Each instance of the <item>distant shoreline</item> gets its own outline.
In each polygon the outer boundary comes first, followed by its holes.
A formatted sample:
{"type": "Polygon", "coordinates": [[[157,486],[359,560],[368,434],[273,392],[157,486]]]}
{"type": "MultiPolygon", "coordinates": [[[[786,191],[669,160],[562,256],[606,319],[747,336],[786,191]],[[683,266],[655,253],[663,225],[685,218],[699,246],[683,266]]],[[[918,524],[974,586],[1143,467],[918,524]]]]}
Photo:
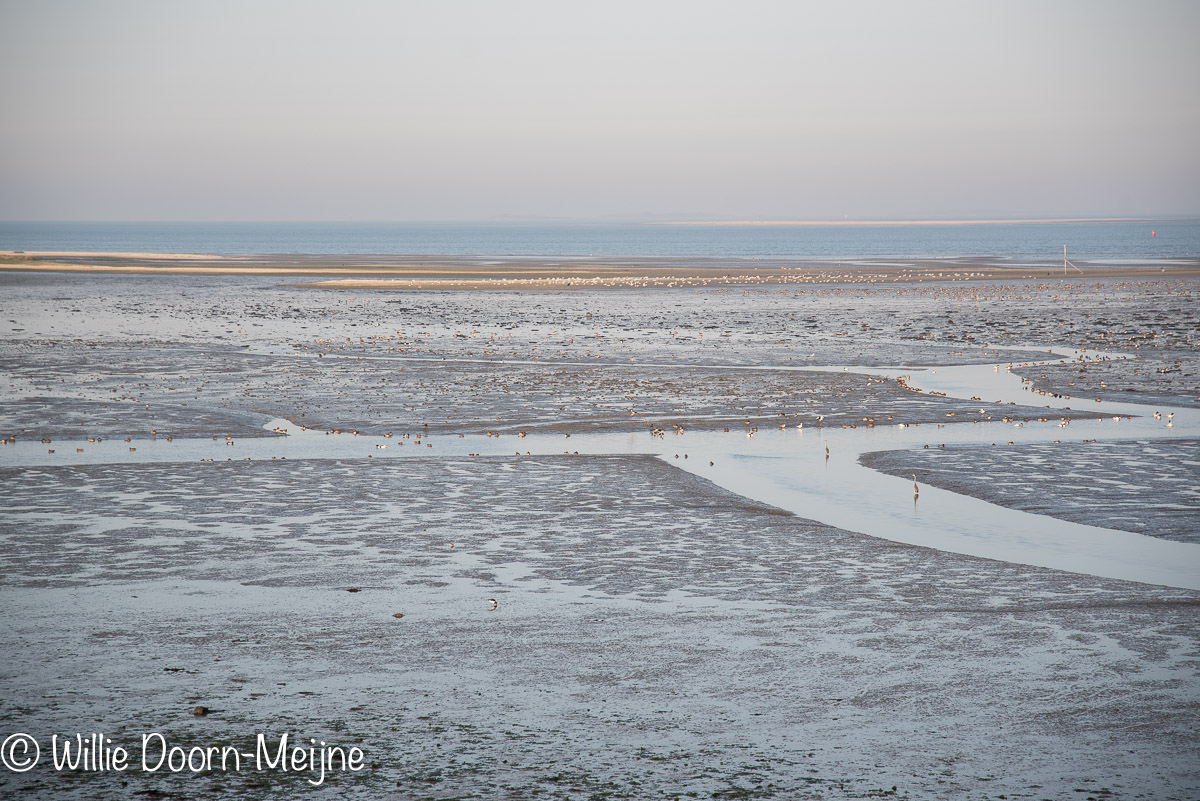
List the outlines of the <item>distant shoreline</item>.
{"type": "Polygon", "coordinates": [[[948,226],[1048,224],[1105,223],[1144,223],[1151,224],[1181,222],[1198,222],[1200,218],[1185,217],[1173,218],[1108,217],[1101,218],[996,219],[924,220],[779,220],[678,221],[645,223],[649,225],[715,227],[771,227],[775,226],[790,227],[870,226],[893,227],[918,226],[948,226]]]}

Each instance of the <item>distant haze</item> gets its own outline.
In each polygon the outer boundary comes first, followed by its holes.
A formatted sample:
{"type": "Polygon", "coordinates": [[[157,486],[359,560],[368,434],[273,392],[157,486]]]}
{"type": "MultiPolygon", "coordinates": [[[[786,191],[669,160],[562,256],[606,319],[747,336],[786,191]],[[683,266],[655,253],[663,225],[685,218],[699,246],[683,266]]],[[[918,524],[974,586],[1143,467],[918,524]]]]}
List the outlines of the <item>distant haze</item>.
{"type": "Polygon", "coordinates": [[[690,220],[932,219],[1192,215],[1200,210],[1200,2],[653,2],[492,2],[348,0],[337,2],[0,0],[0,220],[468,220],[536,218],[690,220]]]}

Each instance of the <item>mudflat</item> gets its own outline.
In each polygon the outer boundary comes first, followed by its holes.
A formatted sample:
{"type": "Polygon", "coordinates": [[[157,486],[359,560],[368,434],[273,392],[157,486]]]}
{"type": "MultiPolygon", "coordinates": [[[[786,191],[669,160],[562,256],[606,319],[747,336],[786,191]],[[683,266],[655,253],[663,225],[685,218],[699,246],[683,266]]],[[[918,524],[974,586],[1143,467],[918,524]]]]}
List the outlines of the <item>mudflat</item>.
{"type": "MultiPolygon", "coordinates": [[[[0,724],[40,740],[98,731],[138,754],[149,731],[183,747],[226,745],[253,752],[258,735],[363,749],[367,767],[322,777],[339,796],[365,798],[693,797],[824,798],[1193,798],[1200,787],[1200,593],[891,542],[887,528],[854,531],[726,489],[693,443],[699,435],[733,443],[714,460],[761,465],[786,448],[836,477],[850,442],[885,443],[879,466],[900,476],[896,521],[944,503],[934,488],[1027,510],[1025,533],[1057,506],[1091,524],[1141,532],[1191,519],[1198,372],[1194,265],[1079,274],[951,261],[903,266],[769,265],[779,280],[591,290],[546,263],[385,257],[379,263],[431,282],[460,269],[471,289],[352,286],[336,293],[294,284],[298,270],[373,271],[374,259],[252,257],[211,260],[258,273],[210,273],[204,260],[53,255],[56,265],[11,263],[0,279],[9,302],[0,332],[0,499],[7,513],[0,522],[0,724]],[[1018,393],[957,397],[921,384],[964,364],[1012,381],[1018,393]],[[475,281],[512,279],[510,266],[548,284],[534,292],[492,291],[475,281]],[[1125,405],[1132,396],[1162,407],[1159,420],[1125,405]],[[975,450],[955,444],[966,436],[989,441],[975,450]]],[[[248,760],[239,770],[0,772],[0,791],[36,797],[264,798],[313,792],[313,771],[256,770],[248,760]]],[[[756,268],[689,262],[655,267],[713,279],[758,275],[756,268]]],[[[608,260],[580,266],[580,276],[639,279],[648,265],[608,260]]]]}

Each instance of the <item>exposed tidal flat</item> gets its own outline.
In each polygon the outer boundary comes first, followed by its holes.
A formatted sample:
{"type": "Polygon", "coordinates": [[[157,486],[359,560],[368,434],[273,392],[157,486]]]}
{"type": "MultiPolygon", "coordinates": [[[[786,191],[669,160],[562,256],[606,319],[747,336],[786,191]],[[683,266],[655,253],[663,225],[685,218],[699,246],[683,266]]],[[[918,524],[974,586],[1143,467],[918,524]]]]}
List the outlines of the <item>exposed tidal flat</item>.
{"type": "Polygon", "coordinates": [[[1014,540],[1057,537],[1061,517],[1186,548],[1196,542],[1197,279],[1192,268],[1091,268],[1084,274],[936,259],[918,264],[826,265],[769,275],[709,265],[621,265],[619,278],[704,276],[684,286],[530,286],[366,284],[326,292],[274,271],[251,274],[5,270],[0,392],[0,596],[0,724],[48,742],[53,733],[100,732],[132,748],[151,730],[185,745],[236,744],[250,750],[259,731],[363,748],[368,768],[311,786],[302,772],[0,772],[0,792],[31,797],[297,797],[309,792],[367,798],[866,798],[1127,798],[1190,799],[1200,790],[1200,591],[1088,573],[1088,553],[1071,569],[893,541],[895,531],[830,525],[819,506],[730,490],[742,476],[809,465],[835,484],[869,473],[851,453],[885,451],[880,467],[901,477],[863,485],[858,501],[909,527],[975,497],[1014,510],[1014,540]],[[962,365],[987,377],[970,393],[953,389],[962,365]]]}

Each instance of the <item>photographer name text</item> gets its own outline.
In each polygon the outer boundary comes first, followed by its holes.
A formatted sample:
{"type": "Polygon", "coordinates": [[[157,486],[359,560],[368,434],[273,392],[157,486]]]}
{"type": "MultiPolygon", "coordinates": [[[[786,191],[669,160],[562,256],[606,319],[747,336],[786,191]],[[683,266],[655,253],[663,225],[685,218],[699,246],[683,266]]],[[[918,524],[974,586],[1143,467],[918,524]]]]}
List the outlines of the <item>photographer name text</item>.
{"type": "MultiPolygon", "coordinates": [[[[192,773],[239,772],[247,770],[308,774],[307,781],[314,786],[321,786],[329,775],[340,773],[355,773],[364,769],[364,751],[356,746],[346,747],[328,744],[313,738],[294,738],[288,733],[277,735],[257,734],[253,750],[243,750],[231,744],[213,745],[192,745],[173,743],[159,732],[141,734],[140,746],[131,749],[100,733],[51,736],[49,744],[49,762],[54,770],[88,773],[117,773],[132,770],[148,773],[192,773]]],[[[0,755],[4,767],[13,772],[25,772],[37,765],[42,755],[42,744],[29,734],[18,733],[5,738],[0,755]]]]}

